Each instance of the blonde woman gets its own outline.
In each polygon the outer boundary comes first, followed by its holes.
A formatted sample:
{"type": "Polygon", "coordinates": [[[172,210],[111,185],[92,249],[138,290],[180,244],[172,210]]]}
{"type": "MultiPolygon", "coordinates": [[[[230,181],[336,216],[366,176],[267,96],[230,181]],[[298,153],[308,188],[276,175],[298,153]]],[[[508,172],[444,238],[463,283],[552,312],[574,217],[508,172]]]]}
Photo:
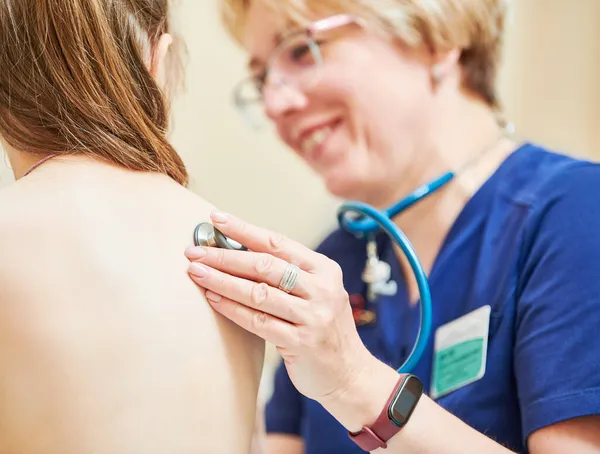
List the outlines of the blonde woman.
{"type": "Polygon", "coordinates": [[[376,286],[366,284],[367,242],[343,231],[333,232],[315,252],[229,216],[217,213],[212,220],[226,234],[248,246],[253,253],[194,248],[188,251],[193,279],[204,288],[214,309],[277,346],[284,360],[276,375],[274,393],[265,411],[270,454],[356,454],[386,446],[389,453],[509,453],[555,454],[600,452],[600,345],[597,339],[600,311],[600,168],[527,142],[518,144],[506,132],[495,87],[507,1],[497,0],[222,0],[227,27],[248,53],[250,77],[235,88],[235,100],[242,114],[256,126],[266,119],[274,125],[281,139],[320,176],[332,195],[386,208],[450,170],[457,175],[440,189],[394,219],[411,241],[429,276],[433,300],[433,334],[411,377],[395,373],[412,349],[419,326],[418,293],[409,265],[383,233],[376,238],[378,258],[390,265],[390,280],[376,286]]]}
{"type": "Polygon", "coordinates": [[[0,136],[17,180],[0,194],[0,452],[26,454],[245,454],[249,453],[264,347],[264,342],[214,313],[188,275],[184,253],[197,223],[207,220],[212,205],[185,189],[188,177],[182,161],[167,140],[168,92],[177,62],[167,0],[1,0],[0,13],[0,136]]]}

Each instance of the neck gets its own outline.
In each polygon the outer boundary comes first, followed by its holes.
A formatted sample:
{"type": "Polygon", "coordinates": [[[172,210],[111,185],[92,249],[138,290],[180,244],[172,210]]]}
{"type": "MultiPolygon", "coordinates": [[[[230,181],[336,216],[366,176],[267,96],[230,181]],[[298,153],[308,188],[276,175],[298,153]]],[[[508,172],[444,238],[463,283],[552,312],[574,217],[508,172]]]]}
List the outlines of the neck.
{"type": "MultiPolygon", "coordinates": [[[[447,233],[467,202],[491,175],[514,148],[516,144],[507,137],[503,137],[504,131],[491,110],[472,101],[468,101],[446,118],[436,122],[435,133],[430,135],[436,139],[428,145],[433,152],[420,153],[428,162],[420,163],[422,170],[414,172],[410,177],[404,180],[406,184],[393,193],[387,205],[401,199],[420,185],[432,180],[449,171],[457,171],[468,162],[472,162],[467,168],[458,172],[455,178],[443,188],[419,202],[405,212],[396,217],[394,221],[404,232],[411,242],[427,274],[429,274],[447,233]]],[[[418,294],[415,282],[411,281],[412,272],[402,253],[399,249],[397,253],[408,280],[409,295],[413,301],[418,294]]]]}
{"type": "Polygon", "coordinates": [[[66,168],[68,173],[72,173],[73,166],[77,166],[77,171],[81,172],[83,168],[88,169],[92,166],[96,167],[99,162],[107,163],[83,154],[70,154],[34,153],[19,152],[9,147],[5,147],[14,176],[15,180],[19,180],[31,174],[37,176],[38,174],[45,175],[52,174],[55,176],[61,173],[61,168],[66,168]]]}
{"type": "Polygon", "coordinates": [[[18,151],[9,146],[4,145],[15,180],[18,180],[22,178],[38,164],[40,164],[45,160],[53,156],[50,153],[46,154],[35,154],[18,151]]]}

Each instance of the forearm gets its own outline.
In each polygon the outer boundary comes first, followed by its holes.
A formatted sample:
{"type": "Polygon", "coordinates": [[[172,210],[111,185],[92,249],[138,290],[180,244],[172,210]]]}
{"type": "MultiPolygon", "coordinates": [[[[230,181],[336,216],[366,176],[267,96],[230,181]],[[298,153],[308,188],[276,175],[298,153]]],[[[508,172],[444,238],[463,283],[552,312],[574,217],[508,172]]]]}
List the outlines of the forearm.
{"type": "MultiPolygon", "coordinates": [[[[484,435],[473,429],[438,405],[425,395],[423,395],[406,426],[388,442],[388,449],[375,451],[382,454],[417,454],[437,454],[441,452],[445,454],[478,454],[482,452],[490,454],[507,454],[511,452],[484,435]]],[[[370,425],[377,419],[398,379],[397,372],[373,358],[358,375],[352,386],[338,395],[330,397],[321,404],[350,431],[357,432],[365,425],[370,425]]]]}
{"type": "Polygon", "coordinates": [[[484,452],[488,454],[508,454],[512,452],[470,427],[438,405],[433,401],[424,395],[415,409],[411,419],[404,429],[388,442],[388,449],[375,451],[378,452],[392,454],[401,453],[405,454],[412,453],[427,454],[431,453],[458,454],[478,454],[484,452]]]}

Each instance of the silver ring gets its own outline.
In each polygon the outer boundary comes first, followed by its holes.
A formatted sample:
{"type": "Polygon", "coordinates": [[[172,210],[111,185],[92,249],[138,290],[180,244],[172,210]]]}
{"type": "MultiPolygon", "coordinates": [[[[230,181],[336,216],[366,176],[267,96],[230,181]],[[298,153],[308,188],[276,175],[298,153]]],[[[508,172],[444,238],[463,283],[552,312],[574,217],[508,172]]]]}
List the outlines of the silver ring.
{"type": "Polygon", "coordinates": [[[299,268],[295,265],[289,263],[286,267],[280,282],[279,285],[279,289],[287,293],[291,292],[295,286],[298,280],[299,276],[299,268]]]}

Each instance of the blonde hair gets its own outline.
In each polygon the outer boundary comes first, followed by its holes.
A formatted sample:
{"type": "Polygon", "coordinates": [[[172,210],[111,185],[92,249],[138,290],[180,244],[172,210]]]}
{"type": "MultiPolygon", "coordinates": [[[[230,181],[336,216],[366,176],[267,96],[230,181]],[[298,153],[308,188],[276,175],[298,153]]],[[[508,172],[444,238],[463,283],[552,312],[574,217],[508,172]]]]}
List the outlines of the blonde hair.
{"type": "Polygon", "coordinates": [[[464,76],[463,81],[464,87],[480,95],[491,108],[500,109],[495,85],[502,47],[502,35],[509,0],[287,0],[221,0],[221,14],[225,27],[237,42],[241,44],[250,1],[260,1],[271,10],[282,23],[303,26],[313,21],[315,12],[353,14],[366,20],[370,24],[385,31],[411,48],[425,47],[437,54],[455,48],[462,49],[460,61],[464,76]]]}

